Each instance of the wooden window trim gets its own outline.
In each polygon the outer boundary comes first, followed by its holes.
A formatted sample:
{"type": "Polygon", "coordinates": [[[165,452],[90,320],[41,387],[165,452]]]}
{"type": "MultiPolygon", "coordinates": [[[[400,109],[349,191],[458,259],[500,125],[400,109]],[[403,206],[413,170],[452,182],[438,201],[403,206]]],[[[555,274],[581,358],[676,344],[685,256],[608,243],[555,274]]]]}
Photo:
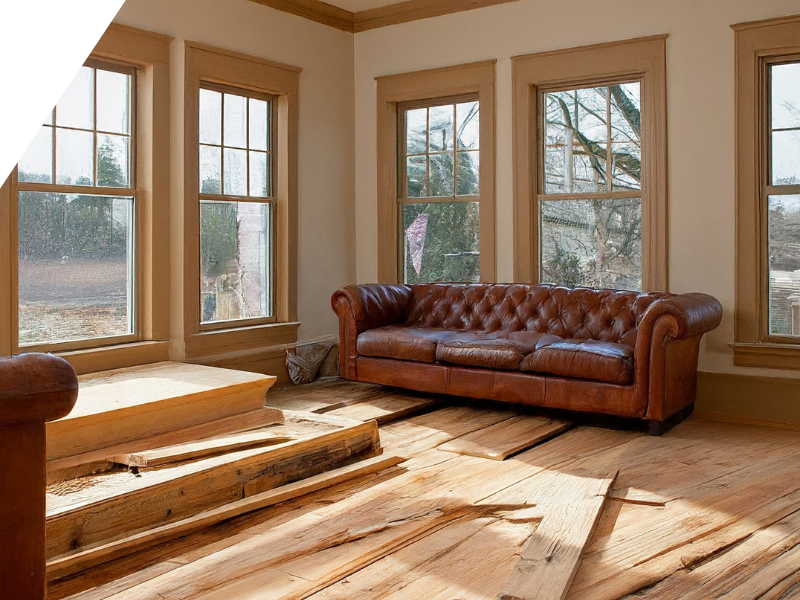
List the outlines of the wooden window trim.
{"type": "Polygon", "coordinates": [[[556,88],[586,87],[626,79],[641,80],[642,113],[649,116],[642,122],[642,289],[667,291],[668,287],[666,79],[666,35],[655,36],[514,57],[512,63],[514,183],[514,279],[519,282],[538,283],[540,277],[539,258],[537,183],[538,179],[539,129],[537,120],[540,91],[556,88]]]}
{"type": "Polygon", "coordinates": [[[735,76],[736,94],[736,284],[733,351],[735,366],[800,370],[800,339],[769,334],[768,317],[768,259],[766,230],[767,138],[767,70],[769,65],[782,59],[800,56],[800,15],[732,25],[735,34],[736,72],[735,76]]]}
{"type": "MultiPolygon", "coordinates": [[[[87,62],[100,61],[137,69],[133,158],[138,196],[133,188],[124,195],[137,195],[136,230],[137,331],[135,335],[93,341],[90,347],[74,349],[74,344],[54,344],[35,348],[57,350],[81,372],[103,368],[115,368],[159,360],[165,356],[165,344],[153,340],[166,340],[170,338],[169,317],[170,294],[169,277],[169,236],[169,181],[170,175],[169,108],[169,50],[172,37],[112,23],[97,43],[87,62]],[[130,343],[118,343],[130,339],[130,343]]],[[[4,290],[0,297],[0,355],[9,355],[19,350],[16,346],[18,282],[16,264],[16,201],[10,177],[0,188],[0,236],[8,242],[0,246],[0,281],[4,290]]],[[[27,346],[23,351],[35,349],[27,346]]]]}
{"type": "Polygon", "coordinates": [[[485,61],[381,77],[377,78],[378,191],[378,281],[386,283],[397,283],[400,279],[400,262],[398,254],[399,233],[398,186],[398,105],[420,101],[433,101],[474,94],[480,102],[480,222],[479,226],[480,252],[480,280],[488,283],[496,279],[495,214],[495,60],[485,61]]]}
{"type": "Polygon", "coordinates": [[[187,361],[220,354],[219,349],[249,343],[256,338],[258,347],[296,341],[297,319],[297,175],[299,68],[227,50],[187,41],[185,45],[184,117],[184,159],[183,202],[181,214],[177,215],[174,234],[183,240],[182,280],[176,282],[176,294],[183,298],[181,324],[187,361]],[[272,201],[275,208],[273,230],[274,308],[275,320],[245,320],[200,327],[199,255],[199,92],[201,82],[249,90],[275,97],[275,175],[272,201]]]}

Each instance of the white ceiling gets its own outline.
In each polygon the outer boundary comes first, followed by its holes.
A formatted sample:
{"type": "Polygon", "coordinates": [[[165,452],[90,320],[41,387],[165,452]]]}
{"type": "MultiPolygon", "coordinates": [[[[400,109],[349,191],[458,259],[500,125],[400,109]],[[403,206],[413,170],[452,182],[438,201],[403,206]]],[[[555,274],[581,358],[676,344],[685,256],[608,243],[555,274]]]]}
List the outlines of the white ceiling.
{"type": "Polygon", "coordinates": [[[398,3],[403,0],[325,0],[325,3],[333,5],[351,12],[359,12],[370,9],[398,3]]]}

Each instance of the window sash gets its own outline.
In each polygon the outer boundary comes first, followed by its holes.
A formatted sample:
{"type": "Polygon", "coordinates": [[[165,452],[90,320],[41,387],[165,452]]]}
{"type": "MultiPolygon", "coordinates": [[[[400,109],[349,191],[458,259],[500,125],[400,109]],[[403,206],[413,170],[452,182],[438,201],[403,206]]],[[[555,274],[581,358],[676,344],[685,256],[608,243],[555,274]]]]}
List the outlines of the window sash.
{"type": "Polygon", "coordinates": [[[14,249],[11,255],[11,282],[13,286],[10,318],[12,352],[54,352],[90,349],[141,341],[141,295],[140,286],[141,196],[142,192],[137,186],[137,156],[139,87],[138,69],[134,66],[110,60],[89,57],[83,66],[131,76],[130,97],[130,127],[127,136],[129,140],[129,187],[103,187],[97,185],[97,136],[104,133],[123,135],[116,132],[107,132],[97,127],[97,96],[96,71],[94,76],[93,97],[94,126],[91,130],[56,125],[57,106],[53,108],[52,133],[53,137],[52,156],[53,183],[20,182],[16,165],[10,176],[9,213],[11,220],[11,244],[14,249]],[[130,226],[132,235],[130,246],[130,272],[131,334],[87,338],[64,342],[50,342],[20,346],[19,339],[19,220],[19,195],[23,192],[43,192],[59,194],[70,194],[130,197],[133,203],[133,222],[130,226]],[[94,185],[88,186],[56,183],[57,151],[55,143],[55,128],[93,133],[93,155],[94,185]]]}
{"type": "Polygon", "coordinates": [[[762,57],[759,61],[757,121],[759,126],[758,143],[759,165],[759,177],[758,212],[760,216],[759,237],[761,263],[758,281],[758,288],[760,312],[758,320],[760,329],[759,340],[765,343],[800,345],[800,335],[772,334],[770,325],[771,289],[770,241],[769,220],[769,196],[800,195],[800,184],[776,185],[772,184],[772,150],[771,135],[773,131],[792,131],[800,128],[772,128],[771,116],[772,92],[771,67],[783,64],[800,63],[800,54],[789,54],[778,56],[762,57]]]}
{"type": "MultiPolygon", "coordinates": [[[[204,89],[251,99],[256,99],[269,102],[268,126],[269,130],[269,148],[265,152],[269,157],[269,175],[270,179],[269,196],[255,196],[231,194],[224,193],[225,148],[249,151],[249,109],[248,107],[246,129],[248,137],[246,147],[232,146],[225,145],[225,133],[224,104],[221,108],[220,119],[220,145],[198,143],[197,150],[199,156],[200,146],[220,148],[220,194],[202,192],[197,195],[198,203],[203,201],[266,204],[269,208],[269,253],[268,278],[270,314],[262,317],[226,319],[205,322],[199,319],[199,331],[211,331],[268,324],[278,322],[276,303],[277,297],[275,248],[276,250],[276,230],[275,226],[277,202],[275,197],[278,184],[276,176],[278,170],[277,165],[278,129],[277,110],[278,98],[273,95],[251,89],[201,80],[198,92],[204,89]]],[[[247,172],[246,177],[249,192],[250,180],[250,163],[249,158],[246,162],[247,172]]],[[[202,315],[202,294],[200,294],[200,315],[202,315]]],[[[198,262],[198,273],[202,273],[201,266],[198,262]]],[[[198,288],[201,282],[197,281],[198,288]]]]}

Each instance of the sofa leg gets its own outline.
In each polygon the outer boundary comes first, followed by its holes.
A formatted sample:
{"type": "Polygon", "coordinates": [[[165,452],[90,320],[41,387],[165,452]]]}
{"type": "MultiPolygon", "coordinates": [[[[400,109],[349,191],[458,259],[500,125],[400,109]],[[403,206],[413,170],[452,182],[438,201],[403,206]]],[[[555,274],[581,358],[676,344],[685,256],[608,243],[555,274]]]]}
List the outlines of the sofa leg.
{"type": "Polygon", "coordinates": [[[670,430],[675,426],[691,415],[694,409],[694,402],[676,413],[661,421],[657,420],[648,420],[648,435],[661,436],[670,430]]]}

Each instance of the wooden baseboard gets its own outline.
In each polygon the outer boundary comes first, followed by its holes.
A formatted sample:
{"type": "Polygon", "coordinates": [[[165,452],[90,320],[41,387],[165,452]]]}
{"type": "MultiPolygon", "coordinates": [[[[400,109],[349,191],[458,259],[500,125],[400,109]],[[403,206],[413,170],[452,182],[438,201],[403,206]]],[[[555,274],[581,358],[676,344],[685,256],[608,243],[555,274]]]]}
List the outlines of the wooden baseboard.
{"type": "Polygon", "coordinates": [[[704,372],[699,372],[698,377],[698,387],[696,405],[696,415],[730,422],[800,428],[800,379],[762,377],[704,372]]]}

